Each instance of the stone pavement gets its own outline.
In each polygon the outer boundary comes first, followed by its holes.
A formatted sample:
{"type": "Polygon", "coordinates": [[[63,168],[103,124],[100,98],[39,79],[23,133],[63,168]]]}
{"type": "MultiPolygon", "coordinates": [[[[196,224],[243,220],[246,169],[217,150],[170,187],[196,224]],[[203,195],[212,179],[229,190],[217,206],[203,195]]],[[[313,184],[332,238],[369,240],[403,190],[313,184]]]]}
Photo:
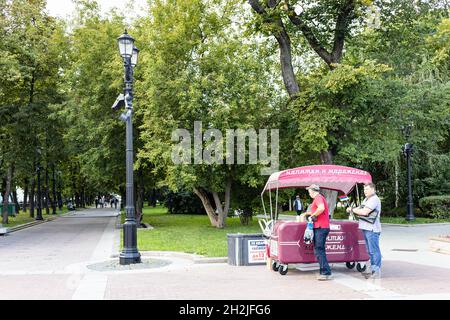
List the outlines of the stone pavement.
{"type": "Polygon", "coordinates": [[[120,230],[115,228],[117,211],[107,208],[78,211],[55,220],[13,233],[0,239],[0,299],[174,299],[222,300],[237,299],[255,300],[266,299],[343,299],[450,299],[450,256],[428,250],[428,236],[450,233],[450,225],[406,227],[384,226],[381,241],[383,257],[383,274],[381,279],[365,280],[356,270],[349,270],[342,264],[332,265],[335,280],[326,282],[319,282],[315,279],[316,271],[301,271],[292,266],[287,275],[282,276],[264,266],[237,267],[222,263],[196,263],[189,255],[164,253],[159,257],[153,253],[142,252],[143,259],[150,264],[150,259],[161,259],[168,263],[158,267],[146,269],[115,270],[92,268],[116,260],[119,249],[120,230]]]}

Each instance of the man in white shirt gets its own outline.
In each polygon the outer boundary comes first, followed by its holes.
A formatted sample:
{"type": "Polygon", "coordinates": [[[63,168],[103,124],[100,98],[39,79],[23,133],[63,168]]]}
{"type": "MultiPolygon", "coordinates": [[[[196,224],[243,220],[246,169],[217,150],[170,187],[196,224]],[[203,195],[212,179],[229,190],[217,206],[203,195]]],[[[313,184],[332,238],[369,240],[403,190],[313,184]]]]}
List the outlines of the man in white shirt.
{"type": "Polygon", "coordinates": [[[356,208],[347,208],[347,212],[355,214],[360,217],[359,222],[359,228],[363,231],[366,243],[366,246],[370,257],[371,267],[371,272],[365,274],[365,278],[381,277],[381,261],[382,257],[379,245],[379,240],[381,232],[381,224],[380,220],[381,210],[381,202],[379,198],[376,194],[375,184],[369,183],[364,186],[364,193],[366,197],[360,207],[356,208]],[[371,221],[366,218],[373,212],[376,212],[376,217],[374,221],[371,221]]]}

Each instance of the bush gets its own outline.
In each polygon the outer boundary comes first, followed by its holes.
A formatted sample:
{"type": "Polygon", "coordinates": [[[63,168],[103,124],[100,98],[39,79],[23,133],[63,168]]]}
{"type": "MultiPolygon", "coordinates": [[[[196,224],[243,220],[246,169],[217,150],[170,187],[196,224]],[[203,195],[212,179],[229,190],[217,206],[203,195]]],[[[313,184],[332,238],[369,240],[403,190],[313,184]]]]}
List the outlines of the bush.
{"type": "MultiPolygon", "coordinates": [[[[406,217],[407,211],[407,207],[403,206],[395,208],[386,208],[382,206],[382,211],[381,216],[384,217],[392,217],[397,218],[402,217],[406,217]]],[[[414,202],[414,207],[413,205],[414,211],[414,216],[417,217],[432,217],[416,205],[416,202],[414,202]]]]}
{"type": "Polygon", "coordinates": [[[422,209],[428,213],[434,218],[450,218],[450,195],[442,195],[438,196],[430,196],[419,199],[419,204],[422,209]]]}
{"type": "Polygon", "coordinates": [[[201,201],[194,193],[187,192],[168,192],[165,197],[164,204],[167,208],[170,214],[206,214],[206,212],[201,201]]]}

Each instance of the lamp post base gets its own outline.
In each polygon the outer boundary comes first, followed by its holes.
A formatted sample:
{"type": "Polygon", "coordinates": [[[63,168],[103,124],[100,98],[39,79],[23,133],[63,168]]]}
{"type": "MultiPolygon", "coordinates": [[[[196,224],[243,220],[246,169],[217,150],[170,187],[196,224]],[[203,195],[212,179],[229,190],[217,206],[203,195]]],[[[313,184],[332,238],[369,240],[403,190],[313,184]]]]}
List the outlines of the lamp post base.
{"type": "Polygon", "coordinates": [[[119,256],[119,261],[120,265],[125,265],[141,263],[141,256],[139,252],[137,251],[135,252],[127,252],[129,253],[122,252],[119,256]]]}

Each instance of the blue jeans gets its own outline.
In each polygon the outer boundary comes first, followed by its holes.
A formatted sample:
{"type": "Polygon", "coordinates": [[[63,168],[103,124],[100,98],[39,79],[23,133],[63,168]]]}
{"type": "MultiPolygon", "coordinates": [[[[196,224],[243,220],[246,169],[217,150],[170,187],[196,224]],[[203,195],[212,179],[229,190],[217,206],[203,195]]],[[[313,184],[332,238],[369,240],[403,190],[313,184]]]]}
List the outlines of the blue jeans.
{"type": "Polygon", "coordinates": [[[328,263],[325,250],[325,245],[326,239],[330,230],[329,228],[316,228],[312,231],[314,231],[314,253],[319,263],[320,267],[320,274],[323,275],[331,275],[331,270],[328,263]]]}
{"type": "Polygon", "coordinates": [[[371,267],[372,271],[377,272],[381,271],[381,260],[382,258],[380,249],[379,244],[380,233],[366,230],[361,230],[363,231],[369,256],[370,256],[371,267]]]}

